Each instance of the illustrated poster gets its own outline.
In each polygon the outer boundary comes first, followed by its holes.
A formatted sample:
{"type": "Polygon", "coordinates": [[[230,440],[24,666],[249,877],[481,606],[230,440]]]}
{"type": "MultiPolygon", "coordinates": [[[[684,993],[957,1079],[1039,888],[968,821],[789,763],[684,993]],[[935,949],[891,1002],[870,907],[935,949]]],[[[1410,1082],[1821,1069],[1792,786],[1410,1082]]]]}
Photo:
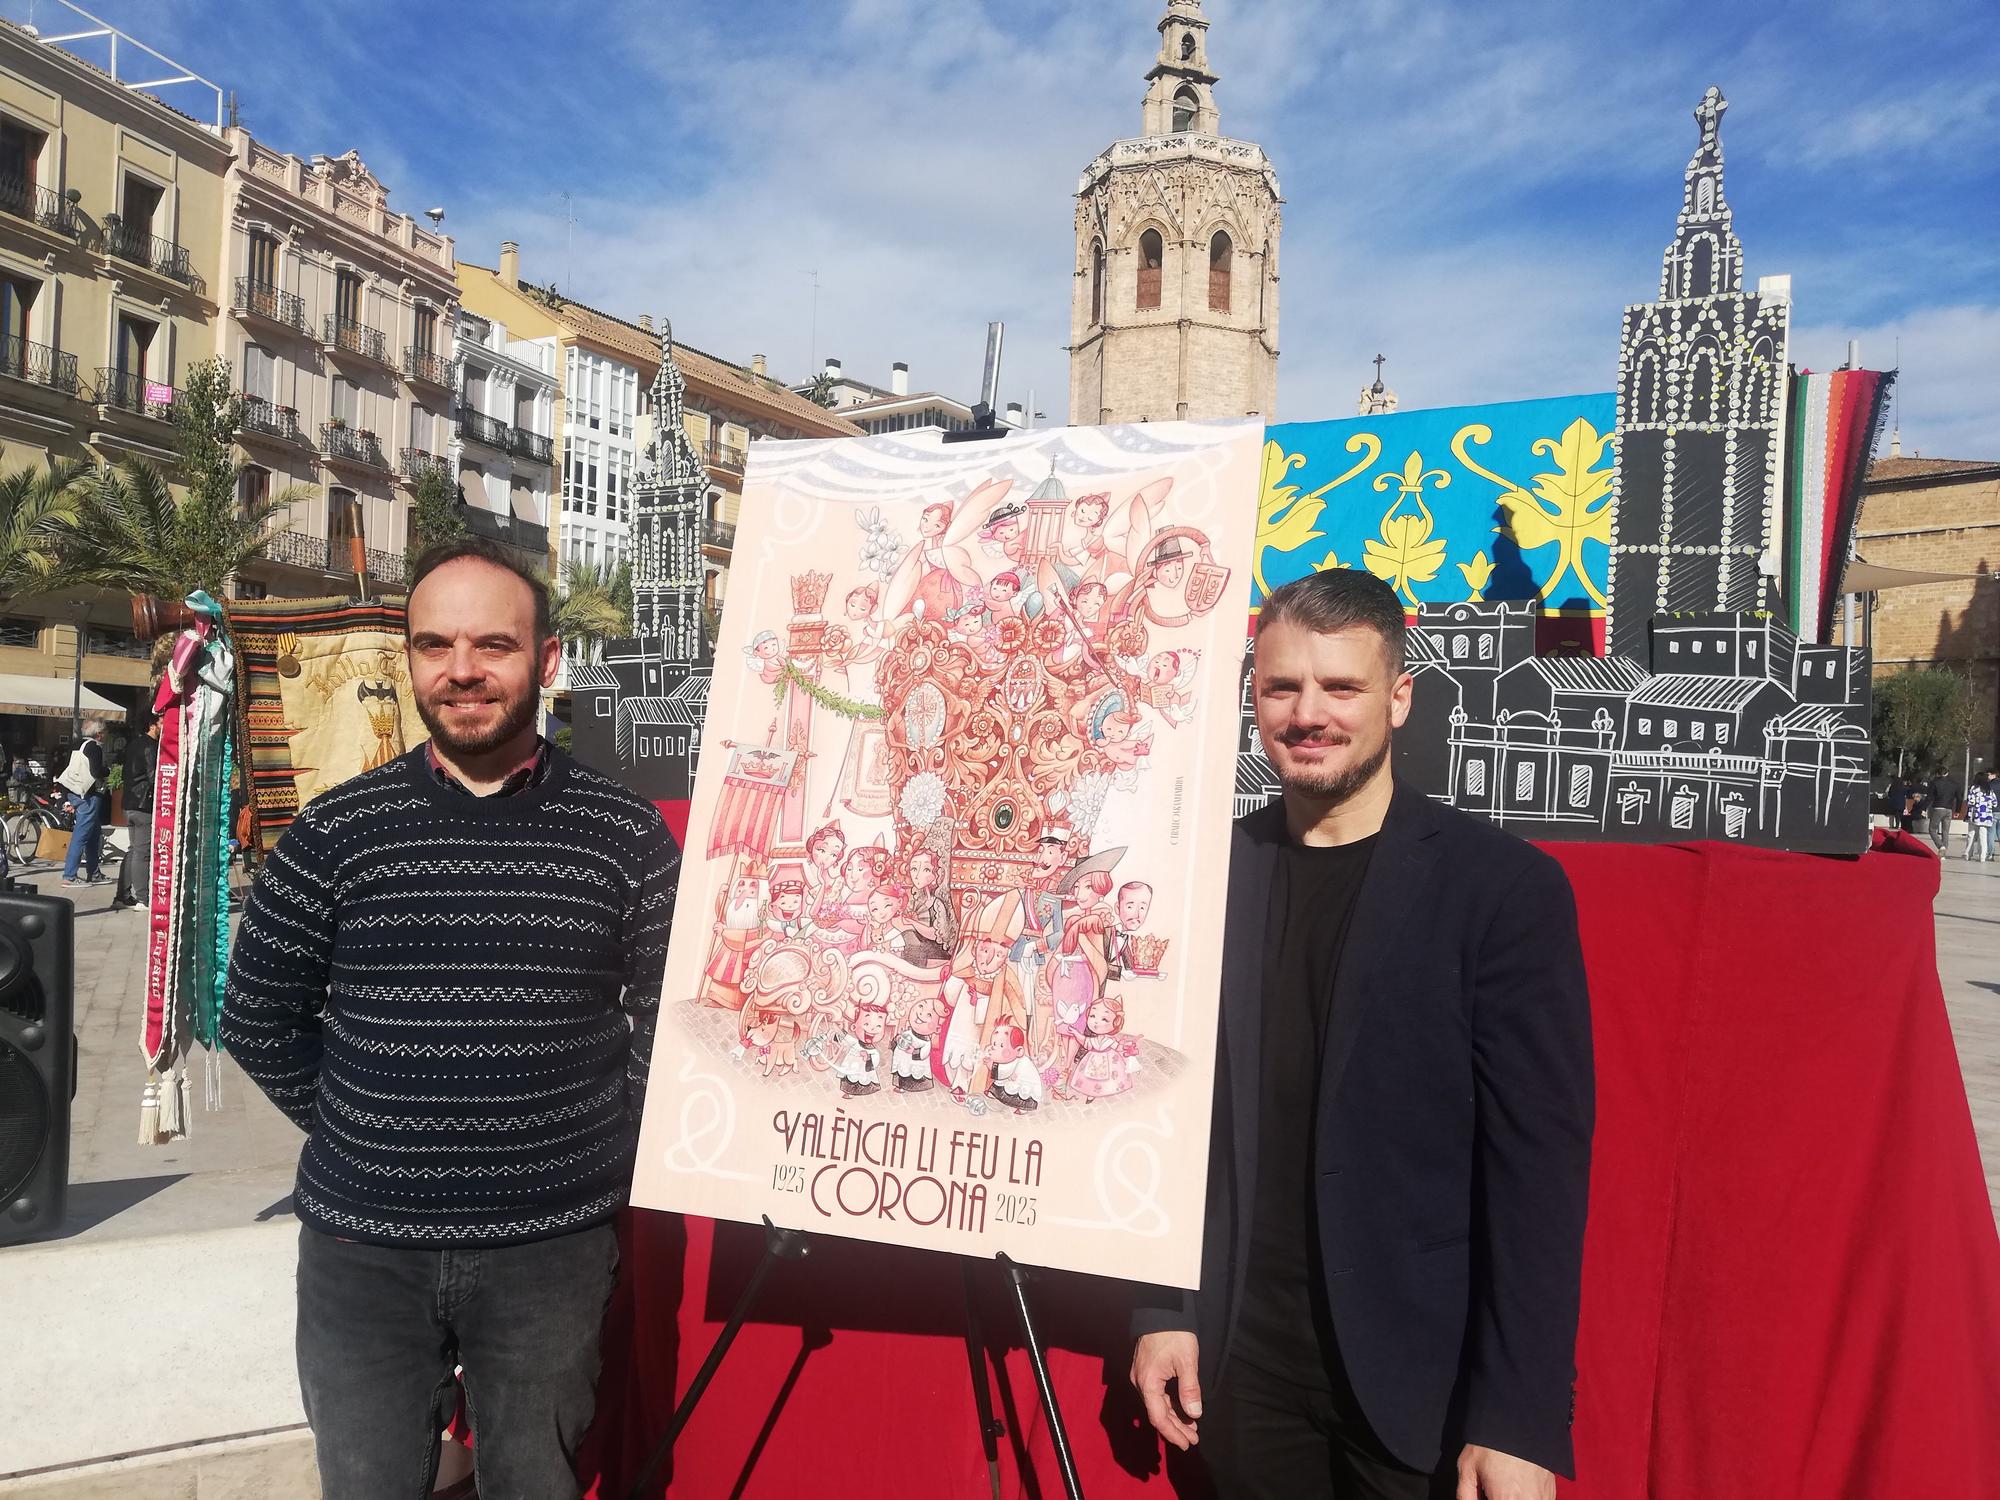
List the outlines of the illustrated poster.
{"type": "Polygon", "coordinates": [[[1032,433],[961,445],[901,436],[757,444],[752,451],[703,740],[633,1196],[643,1206],[1030,1263],[1184,1286],[1198,1280],[1243,626],[1263,430],[1259,424],[1154,424],[1032,433]]]}

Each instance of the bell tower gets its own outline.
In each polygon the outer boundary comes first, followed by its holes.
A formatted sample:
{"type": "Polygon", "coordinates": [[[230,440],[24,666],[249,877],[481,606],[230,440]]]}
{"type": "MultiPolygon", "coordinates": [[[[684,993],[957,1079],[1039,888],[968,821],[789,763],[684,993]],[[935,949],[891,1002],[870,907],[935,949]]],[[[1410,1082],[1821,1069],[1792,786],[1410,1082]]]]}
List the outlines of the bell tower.
{"type": "Polygon", "coordinates": [[[1275,414],[1281,198],[1275,172],[1260,146],[1222,136],[1201,0],[1169,0],[1142,108],[1142,135],[1114,143],[1088,165],[1079,186],[1076,207],[1069,422],[1076,424],[1275,414]]]}

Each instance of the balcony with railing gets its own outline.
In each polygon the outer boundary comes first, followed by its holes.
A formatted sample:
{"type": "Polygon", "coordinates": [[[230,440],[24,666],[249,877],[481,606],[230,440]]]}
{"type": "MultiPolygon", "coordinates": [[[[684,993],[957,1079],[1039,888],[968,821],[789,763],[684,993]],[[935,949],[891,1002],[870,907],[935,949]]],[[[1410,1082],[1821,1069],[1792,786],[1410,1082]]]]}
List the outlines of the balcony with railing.
{"type": "Polygon", "coordinates": [[[0,375],[32,383],[62,394],[74,396],[80,391],[77,357],[50,346],[11,336],[0,339],[0,375]]]}
{"type": "Polygon", "coordinates": [[[273,535],[264,550],[264,557],[270,561],[310,570],[323,572],[327,570],[329,552],[327,539],[288,529],[273,535]]]}
{"type": "Polygon", "coordinates": [[[323,342],[329,351],[360,357],[387,364],[387,342],[382,331],[346,317],[330,314],[325,317],[323,342]]]}
{"type": "Polygon", "coordinates": [[[303,299],[294,294],[285,292],[268,283],[245,276],[235,278],[234,308],[238,312],[265,320],[300,334],[309,334],[309,328],[303,299]]]}
{"type": "Polygon", "coordinates": [[[433,474],[442,479],[449,479],[449,468],[446,458],[420,449],[406,448],[400,450],[398,470],[403,477],[413,483],[433,474]]]}
{"type": "Polygon", "coordinates": [[[467,504],[460,513],[470,532],[477,536],[507,544],[539,556],[546,555],[548,547],[548,530],[546,526],[517,517],[492,511],[481,506],[467,504]]]}
{"type": "Polygon", "coordinates": [[[553,447],[551,438],[519,427],[509,429],[507,445],[509,452],[518,457],[540,463],[552,463],[553,447]]]}
{"type": "Polygon", "coordinates": [[[701,524],[703,544],[727,551],[733,550],[736,533],[736,524],[712,520],[704,520],[701,524]]]}
{"type": "Polygon", "coordinates": [[[385,470],[388,466],[376,436],[372,433],[329,421],[320,426],[320,450],[329,460],[385,470]]]}
{"type": "Polygon", "coordinates": [[[745,466],[746,456],[744,447],[711,439],[706,444],[705,455],[708,466],[741,473],[745,466]]]}
{"type": "Polygon", "coordinates": [[[142,373],[101,367],[97,371],[96,402],[102,406],[164,422],[171,420],[171,413],[179,397],[178,391],[169,384],[148,379],[142,373]]]}
{"type": "Polygon", "coordinates": [[[498,451],[507,451],[509,427],[499,420],[471,410],[465,410],[460,413],[459,424],[461,435],[470,441],[477,442],[498,451]]]}
{"type": "Polygon", "coordinates": [[[406,379],[448,389],[451,384],[451,362],[435,351],[417,346],[406,346],[402,355],[402,373],[406,379]]]}
{"type": "Polygon", "coordinates": [[[0,173],[0,213],[31,222],[48,231],[73,239],[80,237],[82,225],[72,200],[52,189],[9,173],[0,173]]]}
{"type": "Polygon", "coordinates": [[[115,214],[104,217],[105,247],[111,256],[142,266],[160,275],[184,284],[192,281],[193,273],[189,252],[174,241],[151,234],[149,225],[127,225],[115,214]]]}
{"type": "Polygon", "coordinates": [[[303,441],[297,410],[279,406],[267,399],[255,396],[245,396],[242,400],[242,410],[238,425],[239,435],[258,435],[290,443],[303,441]]]}
{"type": "Polygon", "coordinates": [[[403,554],[369,547],[365,553],[367,577],[380,583],[401,583],[406,574],[406,562],[403,554]]]}

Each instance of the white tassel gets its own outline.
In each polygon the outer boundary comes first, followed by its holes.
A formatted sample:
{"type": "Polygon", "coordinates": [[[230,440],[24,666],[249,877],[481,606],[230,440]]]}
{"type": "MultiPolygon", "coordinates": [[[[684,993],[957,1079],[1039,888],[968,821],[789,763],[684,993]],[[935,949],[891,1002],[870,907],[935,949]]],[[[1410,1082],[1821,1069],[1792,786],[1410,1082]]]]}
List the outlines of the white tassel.
{"type": "Polygon", "coordinates": [[[159,1125],[160,1134],[163,1139],[173,1139],[184,1134],[182,1089],[186,1080],[177,1065],[163,1080],[160,1090],[159,1125]]]}
{"type": "Polygon", "coordinates": [[[142,1094],[142,1108],[138,1139],[139,1144],[149,1146],[157,1144],[159,1139],[160,1093],[156,1075],[150,1075],[142,1094]]]}
{"type": "Polygon", "coordinates": [[[214,1111],[222,1107],[222,1079],[219,1048],[206,1048],[205,1061],[205,1106],[207,1110],[214,1111]]]}

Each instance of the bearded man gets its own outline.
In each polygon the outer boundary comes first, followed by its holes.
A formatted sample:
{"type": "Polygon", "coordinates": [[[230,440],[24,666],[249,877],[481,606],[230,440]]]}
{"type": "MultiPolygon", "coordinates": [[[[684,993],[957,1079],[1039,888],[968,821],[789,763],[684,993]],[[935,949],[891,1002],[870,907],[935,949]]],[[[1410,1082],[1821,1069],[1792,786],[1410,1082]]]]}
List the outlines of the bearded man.
{"type": "Polygon", "coordinates": [[[460,1364],[481,1493],[576,1497],[573,1457],[592,1416],[601,1324],[618,1263],[613,1217],[626,1200],[673,908],[679,853],[656,807],[573,761],[536,733],[541,694],[561,664],[545,585],[490,542],[470,538],[435,546],[417,562],[407,601],[407,660],[429,742],[319,796],[301,811],[257,876],[230,967],[221,1030],[228,1052],[305,1134],[294,1199],[301,1223],[296,1335],[299,1378],[326,1500],[427,1494],[460,1364]]]}
{"type": "Polygon", "coordinates": [[[1390,740],[1410,712],[1403,606],[1386,584],[1363,572],[1332,569],[1273,590],[1258,615],[1252,693],[1259,736],[1282,785],[1283,800],[1237,821],[1229,864],[1217,1070],[1200,1293],[1153,1294],[1135,1316],[1132,1376],[1156,1430],[1182,1450],[1198,1443],[1220,1493],[1231,1497],[1554,1500],[1554,1473],[1572,1474],[1573,1366],[1594,1101],[1589,1009],[1572,895],[1560,865],[1528,844],[1395,781],[1390,740]]]}

